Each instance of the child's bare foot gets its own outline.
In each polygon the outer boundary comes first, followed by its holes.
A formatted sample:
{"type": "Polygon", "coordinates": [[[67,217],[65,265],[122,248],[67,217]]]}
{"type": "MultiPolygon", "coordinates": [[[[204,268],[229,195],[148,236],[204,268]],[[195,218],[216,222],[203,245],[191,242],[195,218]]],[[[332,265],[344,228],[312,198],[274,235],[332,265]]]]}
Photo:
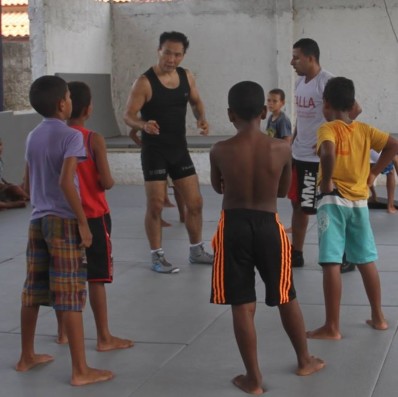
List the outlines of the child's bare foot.
{"type": "Polygon", "coordinates": [[[261,382],[259,383],[255,381],[248,379],[247,375],[239,375],[232,379],[232,383],[237,387],[249,394],[258,395],[265,393],[265,389],[262,387],[261,382]]]}
{"type": "Polygon", "coordinates": [[[164,227],[170,227],[171,225],[171,224],[162,219],[161,220],[161,226],[164,227]]]}
{"type": "Polygon", "coordinates": [[[71,385],[76,386],[82,386],[95,383],[107,381],[113,379],[114,375],[111,371],[107,370],[103,370],[91,368],[88,367],[84,374],[72,375],[71,385]]]}
{"type": "Polygon", "coordinates": [[[386,330],[388,329],[388,325],[387,321],[383,320],[380,321],[376,321],[372,319],[370,319],[366,321],[366,322],[369,326],[377,330],[386,330]]]}
{"type": "Polygon", "coordinates": [[[22,358],[22,356],[16,365],[15,370],[21,372],[25,372],[33,368],[38,365],[44,364],[50,362],[54,360],[53,356],[46,354],[36,354],[32,357],[28,358],[22,358]]]}
{"type": "Polygon", "coordinates": [[[397,208],[396,210],[395,206],[388,206],[387,208],[387,212],[391,214],[395,214],[397,212],[397,208]]]}
{"type": "Polygon", "coordinates": [[[69,344],[68,339],[66,335],[58,335],[56,339],[56,343],[63,345],[64,344],[69,344]]]}
{"type": "Polygon", "coordinates": [[[307,376],[319,371],[320,370],[325,367],[325,362],[322,360],[316,357],[312,356],[310,356],[309,360],[305,363],[300,366],[299,367],[296,372],[297,376],[307,376]]]}
{"type": "Polygon", "coordinates": [[[111,338],[106,342],[98,342],[97,345],[97,351],[102,352],[103,352],[120,349],[125,349],[130,348],[134,346],[134,342],[131,340],[118,338],[118,337],[111,336],[111,338]]]}
{"type": "Polygon", "coordinates": [[[307,338],[312,339],[317,339],[334,340],[338,340],[342,339],[342,334],[341,336],[340,332],[336,331],[330,329],[325,326],[319,328],[312,331],[307,331],[306,334],[307,338]]]}

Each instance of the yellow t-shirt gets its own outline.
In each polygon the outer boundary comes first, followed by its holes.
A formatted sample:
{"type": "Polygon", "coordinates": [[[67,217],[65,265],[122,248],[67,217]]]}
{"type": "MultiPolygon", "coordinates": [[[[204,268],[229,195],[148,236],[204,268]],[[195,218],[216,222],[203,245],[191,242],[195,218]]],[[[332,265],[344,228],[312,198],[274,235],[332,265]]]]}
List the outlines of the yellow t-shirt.
{"type": "MultiPolygon", "coordinates": [[[[389,134],[364,123],[357,121],[347,124],[340,120],[323,123],[318,130],[317,153],[323,141],[332,141],[335,145],[335,164],[332,177],[333,182],[342,196],[352,201],[368,198],[368,192],[367,179],[369,175],[370,165],[370,148],[379,152],[383,149],[387,142],[389,134]]],[[[320,165],[318,183],[322,178],[322,170],[320,165]]]]}

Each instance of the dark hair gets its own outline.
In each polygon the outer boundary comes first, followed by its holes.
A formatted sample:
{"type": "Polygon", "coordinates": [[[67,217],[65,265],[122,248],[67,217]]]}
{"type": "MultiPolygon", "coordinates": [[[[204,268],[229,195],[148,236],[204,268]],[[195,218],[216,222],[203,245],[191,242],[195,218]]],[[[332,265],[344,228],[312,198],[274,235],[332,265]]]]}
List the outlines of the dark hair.
{"type": "Polygon", "coordinates": [[[189,42],[188,39],[184,34],[179,32],[172,31],[170,32],[165,32],[160,35],[159,42],[159,50],[161,49],[163,44],[167,41],[175,42],[180,43],[183,45],[184,51],[184,55],[189,46],[189,42]]]}
{"type": "Polygon", "coordinates": [[[317,62],[319,63],[320,55],[320,50],[318,45],[316,41],[312,39],[308,38],[303,38],[294,43],[293,47],[294,49],[299,48],[301,51],[305,56],[314,56],[317,62]]]}
{"type": "Polygon", "coordinates": [[[244,120],[249,121],[259,116],[264,108],[265,100],[264,92],[261,86],[257,83],[250,81],[244,81],[234,85],[229,91],[228,100],[229,109],[235,113],[239,117],[244,120]]]}
{"type": "Polygon", "coordinates": [[[279,95],[279,96],[282,102],[283,101],[285,100],[285,93],[282,89],[276,88],[271,90],[270,89],[269,94],[272,94],[279,95]]]}
{"type": "Polygon", "coordinates": [[[69,88],[72,102],[72,112],[70,118],[74,119],[80,117],[85,109],[89,107],[91,102],[91,92],[89,87],[86,83],[77,81],[67,83],[69,88]]]}
{"type": "Polygon", "coordinates": [[[323,99],[331,105],[333,109],[343,111],[347,111],[351,110],[355,102],[355,89],[353,81],[344,77],[334,77],[329,80],[326,84],[323,95],[323,99]]]}
{"type": "Polygon", "coordinates": [[[58,105],[61,100],[65,99],[68,90],[67,83],[61,78],[57,76],[45,75],[35,80],[30,87],[29,96],[30,104],[38,113],[44,117],[52,117],[56,114],[58,105]]]}

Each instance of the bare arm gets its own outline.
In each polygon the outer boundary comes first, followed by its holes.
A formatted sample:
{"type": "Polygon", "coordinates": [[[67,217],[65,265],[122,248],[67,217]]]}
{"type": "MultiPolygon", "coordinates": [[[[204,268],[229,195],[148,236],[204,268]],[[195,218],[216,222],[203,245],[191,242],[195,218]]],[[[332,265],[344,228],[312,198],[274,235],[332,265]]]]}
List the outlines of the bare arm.
{"type": "Polygon", "coordinates": [[[107,158],[106,145],[104,137],[96,133],[93,133],[92,138],[92,147],[95,157],[95,161],[97,168],[99,176],[99,181],[103,189],[111,189],[114,184],[114,180],[112,177],[110,170],[109,163],[107,158]]]}
{"type": "Polygon", "coordinates": [[[320,158],[320,162],[322,169],[322,179],[320,185],[320,189],[321,193],[329,193],[333,191],[334,187],[332,180],[332,177],[335,164],[335,144],[331,141],[323,141],[318,151],[318,154],[320,158]]]}
{"type": "Polygon", "coordinates": [[[92,243],[92,237],[87,221],[81,202],[79,195],[74,184],[74,176],[76,171],[77,163],[77,157],[69,157],[64,160],[59,181],[60,188],[63,192],[66,199],[76,216],[78,224],[80,236],[82,241],[81,245],[84,247],[89,247],[92,243]]]}
{"type": "Polygon", "coordinates": [[[288,136],[283,137],[283,141],[284,140],[291,145],[293,137],[292,139],[292,135],[288,136]]]}
{"type": "Polygon", "coordinates": [[[393,160],[395,156],[398,152],[398,140],[390,136],[389,136],[388,140],[380,155],[379,159],[377,161],[372,167],[368,179],[368,186],[372,186],[375,179],[386,166],[393,160]]]}
{"type": "Polygon", "coordinates": [[[349,116],[351,120],[355,120],[358,116],[358,115],[362,113],[362,109],[358,102],[356,100],[353,106],[353,107],[349,113],[349,116]]]}
{"type": "Polygon", "coordinates": [[[297,126],[295,126],[293,132],[291,143],[293,143],[296,137],[297,133],[297,126]]]}
{"type": "Polygon", "coordinates": [[[127,101],[126,110],[124,114],[124,120],[126,124],[132,128],[139,130],[142,130],[149,134],[159,134],[159,126],[155,120],[149,120],[147,121],[142,119],[139,114],[144,104],[150,100],[152,94],[151,89],[149,82],[145,76],[140,76],[134,83],[132,87],[127,101]]]}
{"type": "Polygon", "coordinates": [[[215,156],[216,147],[213,147],[210,152],[210,164],[211,168],[210,172],[211,176],[211,183],[213,188],[217,193],[222,194],[223,192],[223,182],[221,173],[216,163],[215,156]]]}
{"type": "Polygon", "coordinates": [[[142,144],[141,137],[138,136],[138,134],[139,130],[134,128],[133,127],[130,131],[129,136],[139,148],[142,144]]]}
{"type": "Polygon", "coordinates": [[[197,126],[201,131],[201,135],[208,135],[209,131],[209,127],[205,116],[205,112],[204,105],[200,97],[196,84],[194,77],[190,71],[186,70],[190,87],[190,96],[189,101],[194,115],[197,121],[197,126]]]}
{"type": "Polygon", "coordinates": [[[289,145],[289,151],[288,160],[284,166],[282,172],[279,182],[277,197],[285,197],[287,194],[289,190],[291,182],[292,169],[291,158],[291,149],[289,145]]]}
{"type": "Polygon", "coordinates": [[[25,164],[25,168],[23,180],[23,189],[29,196],[30,194],[30,186],[29,171],[29,167],[27,163],[25,164]]]}

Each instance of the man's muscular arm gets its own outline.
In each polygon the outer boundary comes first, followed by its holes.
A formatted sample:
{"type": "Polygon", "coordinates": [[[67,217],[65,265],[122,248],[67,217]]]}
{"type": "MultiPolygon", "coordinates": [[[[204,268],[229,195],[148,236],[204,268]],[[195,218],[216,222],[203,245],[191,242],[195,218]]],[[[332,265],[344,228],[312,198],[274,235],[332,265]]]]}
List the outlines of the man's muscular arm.
{"type": "Polygon", "coordinates": [[[200,97],[198,90],[196,86],[195,78],[189,70],[186,70],[187,75],[190,86],[190,96],[189,101],[194,115],[197,121],[197,126],[201,131],[201,135],[208,135],[209,131],[209,127],[205,116],[205,112],[204,105],[200,97]]]}
{"type": "Polygon", "coordinates": [[[140,112],[145,103],[149,101],[151,97],[151,88],[149,82],[145,76],[140,76],[134,83],[132,87],[127,101],[126,110],[124,114],[124,120],[127,125],[134,129],[144,131],[149,134],[153,134],[155,135],[159,134],[159,126],[155,120],[143,120],[139,115],[140,112]]]}

